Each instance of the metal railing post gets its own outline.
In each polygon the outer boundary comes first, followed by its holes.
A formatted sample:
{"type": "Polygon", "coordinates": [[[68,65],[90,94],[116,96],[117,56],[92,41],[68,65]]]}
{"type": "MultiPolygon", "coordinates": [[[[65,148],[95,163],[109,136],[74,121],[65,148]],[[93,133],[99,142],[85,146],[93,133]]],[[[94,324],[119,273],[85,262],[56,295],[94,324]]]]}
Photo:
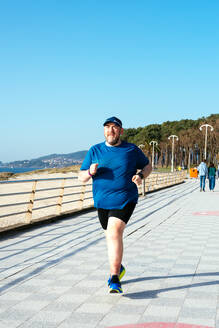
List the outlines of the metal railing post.
{"type": "Polygon", "coordinates": [[[156,179],[155,186],[159,185],[158,184],[159,178],[159,174],[156,174],[156,179]]]}
{"type": "Polygon", "coordinates": [[[81,204],[80,208],[83,209],[83,204],[85,196],[86,185],[84,183],[81,188],[80,200],[81,204]]]}
{"type": "Polygon", "coordinates": [[[60,215],[62,210],[62,205],[64,192],[64,188],[66,179],[64,178],[61,184],[60,194],[59,195],[57,205],[57,214],[60,215]]]}
{"type": "Polygon", "coordinates": [[[142,182],[142,196],[145,196],[145,179],[143,179],[142,182]]]}
{"type": "Polygon", "coordinates": [[[166,186],[168,186],[169,174],[170,173],[167,173],[166,180],[166,186]]]}
{"type": "Polygon", "coordinates": [[[34,200],[36,191],[36,188],[37,180],[35,180],[33,181],[32,190],[30,195],[30,199],[28,205],[26,214],[25,218],[25,222],[28,223],[30,223],[32,218],[32,213],[34,204],[34,200]]]}

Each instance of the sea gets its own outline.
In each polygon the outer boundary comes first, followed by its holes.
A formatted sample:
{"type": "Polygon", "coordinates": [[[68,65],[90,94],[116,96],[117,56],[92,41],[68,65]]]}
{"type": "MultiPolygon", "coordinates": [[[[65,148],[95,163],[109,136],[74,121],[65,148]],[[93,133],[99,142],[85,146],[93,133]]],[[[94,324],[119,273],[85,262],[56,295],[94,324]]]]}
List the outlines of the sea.
{"type": "Polygon", "coordinates": [[[0,167],[0,172],[4,172],[19,173],[29,172],[34,171],[40,169],[38,168],[34,168],[28,167],[30,168],[25,168],[17,167],[19,168],[13,167],[15,168],[5,167],[0,167]]]}

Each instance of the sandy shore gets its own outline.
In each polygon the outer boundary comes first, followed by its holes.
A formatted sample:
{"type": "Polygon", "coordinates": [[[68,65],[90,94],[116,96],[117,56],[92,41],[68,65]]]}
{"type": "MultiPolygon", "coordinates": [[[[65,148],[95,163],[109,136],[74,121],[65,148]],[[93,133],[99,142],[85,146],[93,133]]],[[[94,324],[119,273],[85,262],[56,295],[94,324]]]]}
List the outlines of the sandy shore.
{"type": "Polygon", "coordinates": [[[91,184],[86,185],[86,188],[77,178],[78,174],[75,172],[59,173],[55,173],[41,172],[43,173],[21,174],[14,176],[8,179],[9,183],[1,183],[0,186],[0,210],[0,229],[4,229],[8,226],[14,226],[27,223],[30,217],[30,213],[27,215],[28,208],[30,208],[30,199],[34,196],[32,215],[31,221],[38,221],[39,219],[62,214],[69,212],[79,210],[84,207],[92,206],[93,202],[92,197],[92,188],[91,184]],[[82,191],[85,191],[86,197],[91,198],[82,202],[83,197],[82,191]],[[37,180],[35,193],[33,195],[32,191],[35,186],[35,181],[37,180]],[[57,180],[40,181],[43,179],[59,179],[57,180]],[[32,181],[23,181],[25,180],[34,180],[32,181]],[[10,183],[13,181],[17,181],[14,183],[10,183]],[[57,204],[62,204],[61,207],[57,204]]]}

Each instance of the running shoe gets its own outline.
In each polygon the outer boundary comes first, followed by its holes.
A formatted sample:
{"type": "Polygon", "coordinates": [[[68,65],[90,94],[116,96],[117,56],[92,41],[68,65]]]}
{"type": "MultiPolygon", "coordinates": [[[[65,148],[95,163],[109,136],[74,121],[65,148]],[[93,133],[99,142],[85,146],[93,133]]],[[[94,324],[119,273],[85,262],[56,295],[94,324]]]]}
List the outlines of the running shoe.
{"type": "MultiPolygon", "coordinates": [[[[124,266],[121,264],[119,277],[119,281],[122,279],[125,274],[126,271],[124,266]]],[[[111,275],[108,280],[108,287],[110,285],[111,279],[111,275]]]]}
{"type": "Polygon", "coordinates": [[[109,286],[109,293],[123,293],[123,291],[121,287],[121,284],[119,280],[118,276],[114,275],[115,276],[112,276],[109,286]]]}

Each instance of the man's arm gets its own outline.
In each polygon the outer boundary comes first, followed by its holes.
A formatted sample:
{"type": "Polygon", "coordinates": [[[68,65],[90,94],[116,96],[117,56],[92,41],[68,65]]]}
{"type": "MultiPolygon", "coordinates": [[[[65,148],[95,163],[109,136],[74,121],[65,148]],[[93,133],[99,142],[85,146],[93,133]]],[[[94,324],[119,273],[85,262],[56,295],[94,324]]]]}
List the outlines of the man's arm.
{"type": "Polygon", "coordinates": [[[80,170],[79,173],[78,178],[80,181],[85,183],[89,181],[92,177],[93,176],[96,174],[98,166],[98,163],[94,163],[96,164],[91,164],[90,168],[87,170],[80,170]]]}
{"type": "MultiPolygon", "coordinates": [[[[149,164],[146,165],[140,172],[143,176],[144,179],[148,177],[152,170],[152,166],[150,162],[149,164]]],[[[132,180],[136,185],[140,185],[142,181],[141,177],[137,174],[133,176],[132,180]]]]}
{"type": "Polygon", "coordinates": [[[152,166],[150,162],[149,164],[144,167],[141,172],[142,172],[142,173],[144,177],[144,179],[148,177],[150,174],[152,170],[152,166]]]}

